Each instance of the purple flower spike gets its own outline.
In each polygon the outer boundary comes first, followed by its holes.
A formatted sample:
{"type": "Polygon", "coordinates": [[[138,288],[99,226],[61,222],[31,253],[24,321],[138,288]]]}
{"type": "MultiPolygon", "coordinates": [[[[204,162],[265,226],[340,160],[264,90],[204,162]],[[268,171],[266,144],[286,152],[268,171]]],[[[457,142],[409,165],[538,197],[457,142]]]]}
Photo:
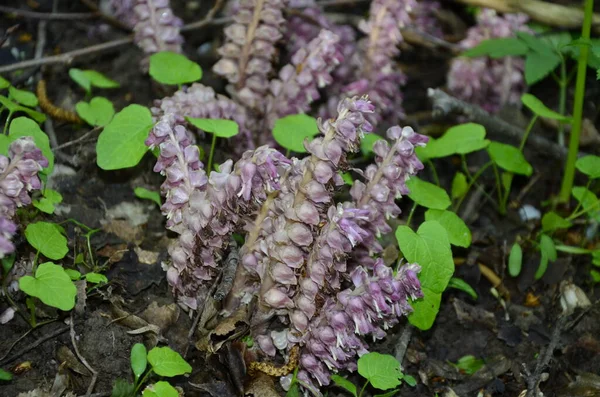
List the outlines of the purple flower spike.
{"type": "Polygon", "coordinates": [[[225,29],[226,42],[218,51],[222,57],[213,67],[214,72],[226,78],[232,85],[233,90],[241,103],[248,108],[260,110],[261,104],[268,89],[268,76],[272,69],[271,63],[276,53],[275,46],[282,36],[281,30],[284,20],[282,13],[285,4],[285,0],[266,0],[262,1],[241,0],[234,16],[234,23],[225,29]]]}
{"type": "Polygon", "coordinates": [[[43,168],[48,166],[49,162],[35,144],[32,137],[22,137],[12,142],[9,147],[7,156],[0,155],[0,258],[13,252],[15,248],[12,239],[17,229],[16,225],[12,220],[18,207],[22,207],[31,203],[30,191],[41,189],[41,183],[38,174],[43,168]]]}
{"type": "MultiPolygon", "coordinates": [[[[506,104],[520,106],[521,102],[520,98],[526,87],[524,79],[524,59],[515,57],[505,57],[498,59],[491,59],[487,57],[470,58],[458,57],[453,60],[448,75],[448,89],[455,96],[468,102],[476,104],[488,111],[493,113],[497,112],[506,104]]],[[[496,11],[489,9],[483,9],[478,15],[477,24],[467,32],[467,37],[459,43],[460,47],[465,50],[475,47],[483,41],[489,39],[512,37],[519,31],[530,32],[526,24],[528,17],[523,14],[506,14],[502,16],[497,15],[496,11]]]]}
{"type": "MultiPolygon", "coordinates": [[[[182,49],[183,38],[180,34],[180,29],[183,25],[183,21],[174,15],[169,5],[169,0],[136,0],[133,10],[136,16],[128,22],[134,22],[134,42],[148,55],[163,51],[168,51],[181,53],[182,49]]],[[[148,59],[146,58],[143,63],[144,68],[148,68],[148,59]]],[[[126,13],[126,8],[123,8],[122,12],[126,13]]]]}
{"type": "Polygon", "coordinates": [[[291,63],[283,67],[279,74],[279,79],[272,80],[270,84],[270,96],[267,103],[267,123],[272,128],[276,120],[287,115],[307,112],[312,102],[320,98],[318,89],[330,84],[333,78],[330,73],[344,59],[338,48],[339,37],[330,31],[322,30],[317,37],[306,46],[297,50],[291,59],[291,63]]]}

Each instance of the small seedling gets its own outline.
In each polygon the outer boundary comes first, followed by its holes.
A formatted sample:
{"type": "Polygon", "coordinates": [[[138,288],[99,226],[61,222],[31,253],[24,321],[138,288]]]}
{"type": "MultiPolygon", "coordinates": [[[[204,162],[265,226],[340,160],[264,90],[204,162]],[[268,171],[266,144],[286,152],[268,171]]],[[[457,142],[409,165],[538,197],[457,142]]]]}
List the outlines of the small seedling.
{"type": "MultiPolygon", "coordinates": [[[[186,374],[191,372],[192,368],[178,353],[167,347],[156,347],[148,352],[143,344],[138,343],[133,346],[131,353],[131,366],[134,377],[134,382],[130,383],[122,379],[118,379],[113,386],[112,397],[133,397],[137,396],[140,389],[148,380],[154,374],[165,377],[172,377],[186,374]]],[[[142,396],[147,397],[176,397],[179,395],[176,389],[167,382],[161,381],[148,385],[143,391],[142,396]]]]}

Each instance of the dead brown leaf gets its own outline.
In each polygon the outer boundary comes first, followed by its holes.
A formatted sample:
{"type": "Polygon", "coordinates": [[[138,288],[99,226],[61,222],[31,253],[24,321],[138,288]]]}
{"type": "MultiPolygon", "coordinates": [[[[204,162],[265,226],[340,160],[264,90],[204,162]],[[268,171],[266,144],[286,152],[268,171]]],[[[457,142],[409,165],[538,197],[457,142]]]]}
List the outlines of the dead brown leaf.
{"type": "Polygon", "coordinates": [[[142,226],[138,226],[134,227],[128,221],[124,220],[117,219],[113,219],[103,226],[103,230],[108,233],[112,233],[116,235],[120,238],[127,242],[134,243],[138,246],[143,241],[144,231],[142,226]]]}
{"type": "Polygon", "coordinates": [[[275,388],[274,380],[268,375],[262,373],[258,373],[251,381],[248,385],[245,391],[244,395],[250,397],[281,397],[275,388]]]}
{"type": "Polygon", "coordinates": [[[163,332],[167,329],[178,320],[180,313],[180,308],[174,303],[167,305],[159,306],[157,302],[153,301],[140,315],[140,317],[145,320],[149,323],[157,325],[163,332]]]}

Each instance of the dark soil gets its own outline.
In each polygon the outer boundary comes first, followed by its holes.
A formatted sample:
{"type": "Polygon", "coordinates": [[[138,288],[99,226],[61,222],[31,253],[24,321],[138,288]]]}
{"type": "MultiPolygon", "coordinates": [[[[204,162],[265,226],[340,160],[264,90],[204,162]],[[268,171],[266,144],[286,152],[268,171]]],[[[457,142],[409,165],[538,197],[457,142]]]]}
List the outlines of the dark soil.
{"type": "MultiPolygon", "coordinates": [[[[474,287],[478,295],[477,301],[454,288],[446,291],[435,325],[428,331],[419,331],[401,323],[375,350],[392,354],[402,353],[404,372],[417,378],[416,388],[402,387],[400,396],[450,395],[449,387],[459,396],[517,396],[526,389],[525,368],[532,372],[549,342],[561,311],[558,299],[560,281],[567,280],[579,285],[594,303],[600,298],[600,289],[590,281],[590,257],[562,256],[552,264],[542,280],[532,279],[539,261],[534,251],[526,251],[523,272],[516,280],[507,276],[505,248],[514,242],[515,236],[533,230],[535,223],[523,223],[516,212],[525,203],[539,208],[560,187],[561,161],[533,152],[526,152],[536,171],[537,182],[516,202],[529,180],[517,178],[514,184],[513,204],[507,216],[501,216],[482,199],[470,206],[469,218],[474,240],[470,249],[455,250],[455,257],[465,259],[454,274],[474,287]],[[478,263],[484,264],[500,276],[510,296],[502,301],[492,295],[490,282],[480,273],[478,263]],[[468,354],[485,360],[485,367],[471,376],[450,365],[468,354]],[[404,353],[401,341],[410,335],[410,342],[404,353]]],[[[57,159],[68,171],[50,181],[64,196],[57,219],[72,218],[90,227],[103,229],[92,237],[91,243],[100,263],[106,264],[110,285],[89,295],[84,311],[73,315],[78,351],[98,373],[95,395],[108,396],[117,377],[131,380],[129,356],[131,348],[137,342],[152,344],[156,335],[131,333],[114,312],[115,301],[126,312],[139,316],[155,301],[159,307],[175,307],[160,264],[167,258],[168,237],[159,208],[135,198],[132,188],[140,186],[157,189],[162,179],[152,172],[153,158],[148,157],[134,169],[109,173],[100,171],[95,164],[93,140],[63,150],[67,157],[57,159]],[[124,203],[130,205],[113,217],[116,208],[124,203]],[[146,215],[137,225],[134,215],[139,212],[146,215]],[[149,252],[156,254],[150,262],[142,256],[149,252]]],[[[58,372],[68,376],[68,389],[79,395],[84,395],[92,376],[78,360],[65,360],[67,348],[74,354],[67,317],[63,314],[39,312],[38,321],[59,317],[54,321],[33,330],[19,315],[0,328],[0,367],[17,373],[12,381],[0,383],[0,397],[11,397],[36,388],[50,389],[58,372]]],[[[550,376],[540,386],[546,396],[600,396],[600,315],[597,303],[588,311],[574,315],[561,334],[554,357],[546,371],[550,376]]],[[[154,99],[171,93],[151,83],[137,68],[142,53],[130,44],[112,52],[80,58],[71,66],[103,72],[120,83],[122,88],[100,93],[109,97],[117,109],[132,103],[150,106],[154,99]]],[[[439,50],[412,48],[400,59],[410,75],[404,98],[409,122],[428,131],[442,130],[442,126],[416,115],[431,110],[426,98],[426,88],[442,86],[449,55],[439,50]]],[[[183,388],[187,397],[203,394],[188,383],[229,382],[227,372],[212,359],[208,360],[188,342],[187,335],[193,321],[182,310],[174,321],[164,321],[160,340],[184,355],[195,371],[190,378],[175,378],[173,383],[183,388]]],[[[94,20],[54,21],[48,23],[46,53],[64,52],[107,41],[122,35],[118,30],[102,27],[94,20]]],[[[13,49],[20,51],[24,59],[32,58],[36,41],[38,21],[30,19],[10,19],[0,13],[0,33],[18,22],[20,26],[0,52],[0,65],[14,62],[13,49]]],[[[222,89],[222,84],[209,73],[221,27],[186,34],[186,54],[202,65],[205,73],[203,83],[222,89]],[[201,55],[197,48],[204,45],[201,55]]],[[[68,75],[68,66],[44,67],[42,73],[48,84],[48,95],[56,104],[69,109],[84,96],[68,75]]],[[[208,5],[203,2],[172,1],[178,13],[188,22],[200,19],[208,5]],[[201,4],[200,10],[190,11],[189,3],[201,4]]],[[[70,142],[88,131],[55,122],[58,143],[70,142]]],[[[22,88],[34,90],[35,69],[11,76],[22,88]]],[[[449,162],[438,167],[441,184],[448,188],[457,165],[449,162]]],[[[69,240],[81,250],[85,243],[81,230],[68,223],[69,240]]],[[[59,2],[60,12],[85,12],[86,8],[77,2],[59,2]]],[[[48,12],[50,0],[39,1],[39,12],[48,12]]],[[[231,388],[215,385],[221,396],[231,395],[231,388]]],[[[594,84],[586,102],[598,98],[598,88],[594,84]]],[[[28,256],[26,244],[21,244],[18,251],[28,256]]],[[[555,132],[540,129],[533,133],[551,135],[555,132]]],[[[492,189],[493,181],[484,179],[482,185],[492,189]]],[[[19,7],[20,1],[6,1],[8,6],[19,7]]],[[[0,313],[8,306],[0,301],[0,313]]],[[[423,215],[418,213],[414,219],[417,223],[423,215]]],[[[331,389],[329,393],[340,393],[340,389],[331,389]]]]}

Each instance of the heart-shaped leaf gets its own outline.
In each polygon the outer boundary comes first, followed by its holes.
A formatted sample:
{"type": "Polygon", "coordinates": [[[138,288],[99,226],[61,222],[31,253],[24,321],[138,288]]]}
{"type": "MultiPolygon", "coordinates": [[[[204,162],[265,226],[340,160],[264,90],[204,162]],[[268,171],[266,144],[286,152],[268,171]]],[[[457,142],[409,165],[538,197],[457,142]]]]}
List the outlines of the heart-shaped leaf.
{"type": "Polygon", "coordinates": [[[61,259],[68,253],[67,239],[60,231],[56,224],[47,222],[36,222],[28,225],[25,231],[25,235],[28,242],[42,254],[48,258],[56,260],[61,259]]]}
{"type": "Polygon", "coordinates": [[[445,210],[428,209],[425,214],[425,219],[439,222],[442,227],[446,230],[449,240],[452,245],[468,248],[471,243],[471,232],[462,219],[454,212],[445,210]]]}
{"type": "Polygon", "coordinates": [[[586,155],[586,156],[579,158],[576,163],[576,168],[581,172],[586,175],[590,178],[595,179],[600,178],[600,157],[593,155],[586,155]]]}
{"type": "Polygon", "coordinates": [[[202,69],[197,63],[190,61],[185,55],[167,51],[157,53],[153,54],[150,59],[149,75],[155,80],[163,84],[176,85],[190,83],[202,79],[202,69]]]}
{"type": "Polygon", "coordinates": [[[30,107],[34,107],[38,105],[38,100],[35,94],[31,92],[25,90],[21,90],[11,86],[9,88],[9,97],[22,105],[30,107]]]}
{"type": "Polygon", "coordinates": [[[113,170],[132,167],[137,165],[148,149],[144,142],[153,124],[152,117],[149,109],[133,103],[117,113],[111,121],[104,128],[98,139],[96,148],[97,156],[97,163],[99,167],[105,170],[113,170]]]}
{"type": "Polygon", "coordinates": [[[63,199],[62,195],[58,192],[52,189],[45,188],[43,192],[43,196],[39,199],[33,200],[32,204],[41,211],[48,214],[53,214],[55,209],[55,205],[61,203],[63,199]]]}
{"type": "Polygon", "coordinates": [[[400,385],[403,376],[399,362],[395,357],[387,354],[382,354],[375,352],[371,352],[361,356],[357,361],[359,374],[369,381],[372,386],[381,390],[386,390],[394,388],[400,385]]]}
{"type": "Polygon", "coordinates": [[[286,116],[276,120],[273,130],[273,136],[277,143],[286,149],[296,153],[305,153],[306,151],[304,144],[305,140],[311,141],[319,132],[316,119],[305,114],[297,114],[286,116]]]}
{"type": "Polygon", "coordinates": [[[230,138],[237,135],[239,132],[239,128],[238,124],[234,121],[226,119],[195,118],[186,117],[186,120],[197,128],[205,132],[213,134],[218,137],[223,138],[230,138]]]}
{"type": "Polygon", "coordinates": [[[410,192],[408,195],[412,200],[423,207],[442,210],[447,208],[451,205],[451,201],[445,190],[431,183],[422,180],[416,177],[411,177],[406,183],[407,186],[410,192]]]}
{"type": "Polygon", "coordinates": [[[22,291],[31,296],[37,297],[45,304],[66,311],[71,310],[75,304],[76,288],[71,279],[61,266],[55,264],[50,262],[46,262],[38,266],[34,277],[28,276],[21,277],[19,280],[19,286],[22,291]]]}
{"type": "Polygon", "coordinates": [[[93,97],[89,103],[81,101],[76,104],[76,110],[78,115],[89,124],[93,126],[105,126],[111,121],[115,113],[113,105],[109,100],[103,97],[93,97]]]}
{"type": "Polygon", "coordinates": [[[446,289],[448,283],[454,271],[454,264],[450,245],[446,231],[437,221],[424,221],[416,233],[407,226],[402,225],[398,227],[395,234],[401,251],[409,263],[417,263],[422,267],[418,277],[420,281],[424,297],[413,302],[414,311],[409,317],[409,321],[414,325],[423,330],[429,329],[432,325],[438,310],[442,292],[446,289]]]}
{"type": "Polygon", "coordinates": [[[528,163],[523,154],[519,149],[513,146],[496,142],[491,142],[487,149],[492,160],[500,167],[507,171],[518,174],[528,176],[532,174],[533,170],[532,166],[528,163]]]}
{"type": "Polygon", "coordinates": [[[152,369],[157,375],[162,376],[171,377],[185,374],[186,373],[190,373],[192,370],[191,366],[182,358],[180,354],[167,347],[154,347],[148,354],[147,358],[152,367],[152,369]]]}

